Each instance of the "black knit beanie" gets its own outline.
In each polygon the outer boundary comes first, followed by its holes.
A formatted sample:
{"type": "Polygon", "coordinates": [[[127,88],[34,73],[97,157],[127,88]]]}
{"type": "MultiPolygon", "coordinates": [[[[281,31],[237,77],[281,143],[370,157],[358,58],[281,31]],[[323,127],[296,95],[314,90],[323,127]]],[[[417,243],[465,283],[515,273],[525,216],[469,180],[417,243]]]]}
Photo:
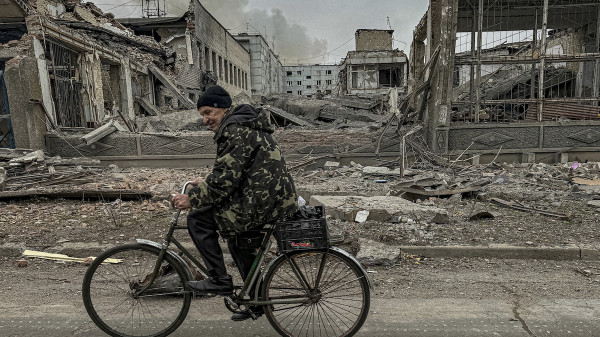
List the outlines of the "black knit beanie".
{"type": "Polygon", "coordinates": [[[202,95],[199,98],[197,102],[197,109],[206,106],[221,108],[228,108],[232,105],[232,100],[228,92],[220,86],[215,85],[206,89],[202,95]]]}

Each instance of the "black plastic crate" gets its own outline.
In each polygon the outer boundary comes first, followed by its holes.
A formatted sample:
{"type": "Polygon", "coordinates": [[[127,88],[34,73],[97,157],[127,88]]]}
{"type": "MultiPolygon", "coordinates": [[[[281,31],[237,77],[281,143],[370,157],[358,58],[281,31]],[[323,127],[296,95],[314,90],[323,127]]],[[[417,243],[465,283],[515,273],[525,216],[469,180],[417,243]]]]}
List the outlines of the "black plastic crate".
{"type": "Polygon", "coordinates": [[[320,213],[320,217],[307,219],[303,218],[290,220],[290,219],[284,221],[278,222],[275,231],[278,247],[281,252],[288,252],[300,250],[322,249],[330,247],[328,229],[324,216],[324,211],[322,207],[316,207],[320,213]]]}

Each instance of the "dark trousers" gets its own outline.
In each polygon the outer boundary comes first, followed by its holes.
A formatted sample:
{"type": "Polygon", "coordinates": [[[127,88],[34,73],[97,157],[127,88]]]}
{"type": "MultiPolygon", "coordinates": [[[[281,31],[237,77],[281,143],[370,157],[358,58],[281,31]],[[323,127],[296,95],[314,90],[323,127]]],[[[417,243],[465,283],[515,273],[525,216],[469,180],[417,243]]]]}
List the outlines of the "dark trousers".
{"type": "MultiPolygon", "coordinates": [[[[193,210],[189,214],[187,220],[188,231],[204,262],[211,276],[219,276],[227,274],[222,251],[218,241],[219,235],[217,232],[217,225],[214,219],[214,212],[212,206],[202,208],[193,210]]],[[[237,267],[244,281],[249,273],[257,253],[255,249],[243,249],[236,246],[236,237],[228,238],[228,248],[237,267]]]]}

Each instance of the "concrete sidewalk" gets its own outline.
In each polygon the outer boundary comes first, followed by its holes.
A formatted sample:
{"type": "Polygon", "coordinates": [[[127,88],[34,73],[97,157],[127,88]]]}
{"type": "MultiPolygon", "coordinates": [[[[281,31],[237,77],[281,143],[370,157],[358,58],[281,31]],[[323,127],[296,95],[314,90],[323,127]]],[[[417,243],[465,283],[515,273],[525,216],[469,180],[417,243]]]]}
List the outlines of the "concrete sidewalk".
{"type": "MultiPolygon", "coordinates": [[[[487,246],[399,246],[400,250],[405,253],[418,255],[433,258],[485,258],[518,259],[561,260],[582,260],[595,261],[600,260],[600,250],[573,245],[561,247],[527,247],[498,244],[487,246]]],[[[68,242],[56,246],[50,247],[44,250],[46,252],[63,254],[74,257],[80,257],[97,256],[105,250],[116,245],[103,245],[96,243],[74,242],[68,242]]],[[[8,244],[0,245],[0,256],[5,257],[19,257],[24,250],[29,249],[24,243],[19,244],[8,244]]],[[[192,251],[196,251],[194,246],[187,247],[192,251]]],[[[227,253],[226,248],[223,252],[227,253]]]]}

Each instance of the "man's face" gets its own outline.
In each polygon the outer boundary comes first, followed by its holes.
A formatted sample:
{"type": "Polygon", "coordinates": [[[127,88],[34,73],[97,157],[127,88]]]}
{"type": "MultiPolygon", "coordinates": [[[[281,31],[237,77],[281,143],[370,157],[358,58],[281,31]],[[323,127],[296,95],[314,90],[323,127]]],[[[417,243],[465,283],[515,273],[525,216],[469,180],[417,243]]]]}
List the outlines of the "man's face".
{"type": "Polygon", "coordinates": [[[216,132],[227,109],[207,106],[203,106],[198,109],[199,113],[203,116],[203,123],[208,126],[208,128],[214,132],[216,132]]]}

